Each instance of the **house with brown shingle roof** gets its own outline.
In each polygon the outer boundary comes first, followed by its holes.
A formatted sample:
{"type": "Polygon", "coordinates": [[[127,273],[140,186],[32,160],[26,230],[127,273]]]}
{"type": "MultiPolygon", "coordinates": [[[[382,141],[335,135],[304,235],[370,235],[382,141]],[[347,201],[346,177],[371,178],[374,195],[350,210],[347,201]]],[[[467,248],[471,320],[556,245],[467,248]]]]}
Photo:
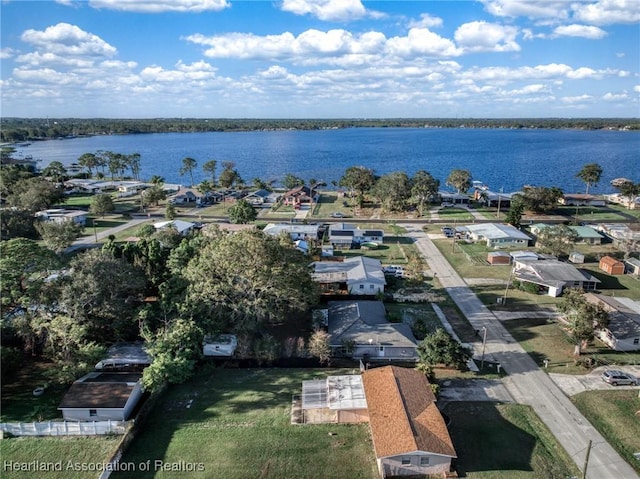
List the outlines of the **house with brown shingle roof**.
{"type": "Polygon", "coordinates": [[[391,366],[366,370],[362,376],[367,404],[371,433],[379,472],[383,478],[389,476],[439,474],[450,471],[452,459],[457,456],[445,422],[435,403],[436,400],[426,376],[418,370],[391,366]]]}

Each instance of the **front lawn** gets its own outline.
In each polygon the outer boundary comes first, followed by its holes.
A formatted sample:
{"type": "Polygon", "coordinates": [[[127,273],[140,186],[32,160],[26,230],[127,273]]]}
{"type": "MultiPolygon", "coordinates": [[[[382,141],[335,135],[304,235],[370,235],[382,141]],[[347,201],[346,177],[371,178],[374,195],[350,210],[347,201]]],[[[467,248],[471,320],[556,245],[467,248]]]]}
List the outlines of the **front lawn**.
{"type": "Polygon", "coordinates": [[[637,417],[640,413],[640,399],[636,390],[620,390],[616,391],[586,391],[570,398],[580,411],[587,419],[623,457],[636,471],[640,473],[640,461],[632,454],[640,452],[640,422],[637,417]]]}
{"type": "Polygon", "coordinates": [[[385,236],[383,243],[374,249],[363,249],[337,250],[334,252],[335,256],[341,256],[350,257],[362,255],[380,260],[384,264],[401,264],[403,265],[407,263],[407,255],[411,252],[418,252],[411,238],[400,236],[385,236]]]}
{"type": "Polygon", "coordinates": [[[515,319],[501,322],[510,333],[521,345],[540,367],[544,367],[544,360],[548,361],[547,372],[566,374],[583,374],[588,370],[581,364],[591,359],[591,365],[595,367],[604,364],[637,364],[640,360],[640,353],[629,353],[613,351],[598,341],[585,349],[579,359],[573,356],[574,346],[569,341],[567,336],[558,323],[544,319],[515,319]]]}
{"type": "Polygon", "coordinates": [[[578,476],[578,470],[571,459],[530,407],[516,404],[501,404],[482,402],[455,402],[447,405],[443,411],[451,420],[449,429],[458,457],[455,462],[458,475],[470,479],[551,479],[578,476]]]}
{"type": "MultiPolygon", "coordinates": [[[[144,426],[143,431],[134,441],[122,461],[136,463],[159,460],[167,464],[202,464],[203,471],[191,471],[184,477],[195,478],[221,477],[226,479],[275,478],[279,479],[318,478],[353,478],[374,479],[378,477],[368,424],[350,425],[290,425],[292,395],[301,393],[301,380],[324,377],[332,373],[349,373],[353,371],[288,369],[222,369],[204,368],[197,377],[182,385],[171,387],[157,404],[144,426]]],[[[115,479],[152,477],[159,478],[177,478],[176,472],[153,471],[148,472],[118,473],[111,476],[115,479]]]]}

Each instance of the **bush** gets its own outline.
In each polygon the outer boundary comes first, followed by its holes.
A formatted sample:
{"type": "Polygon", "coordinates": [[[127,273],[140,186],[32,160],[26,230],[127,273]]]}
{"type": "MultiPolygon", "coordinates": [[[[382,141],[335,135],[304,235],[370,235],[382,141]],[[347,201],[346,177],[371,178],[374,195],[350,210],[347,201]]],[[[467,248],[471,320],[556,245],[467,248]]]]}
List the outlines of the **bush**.
{"type": "Polygon", "coordinates": [[[1,373],[1,378],[3,382],[6,382],[14,377],[15,373],[19,370],[19,367],[22,362],[22,352],[17,348],[3,346],[0,350],[0,363],[2,364],[1,373]]]}

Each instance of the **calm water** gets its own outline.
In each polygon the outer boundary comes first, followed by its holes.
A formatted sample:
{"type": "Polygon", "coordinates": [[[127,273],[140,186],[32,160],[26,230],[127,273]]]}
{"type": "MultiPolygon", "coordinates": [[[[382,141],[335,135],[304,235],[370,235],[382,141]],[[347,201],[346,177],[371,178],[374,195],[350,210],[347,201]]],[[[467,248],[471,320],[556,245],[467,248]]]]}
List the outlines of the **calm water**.
{"type": "MultiPolygon", "coordinates": [[[[373,169],[378,175],[401,169],[411,175],[420,168],[426,170],[443,182],[453,168],[468,169],[476,180],[482,181],[494,190],[516,191],[526,184],[542,186],[558,186],[566,192],[583,192],[585,184],[574,177],[584,164],[598,162],[604,169],[602,181],[592,192],[603,193],[613,191],[609,184],[610,179],[623,176],[640,183],[640,133],[613,131],[467,129],[353,128],[349,129],[310,131],[271,131],[204,133],[178,133],[95,137],[37,142],[27,147],[19,149],[19,153],[41,160],[40,167],[57,160],[66,165],[76,162],[82,154],[105,150],[127,154],[141,153],[142,177],[163,176],[167,182],[189,184],[191,179],[179,175],[182,159],[191,156],[201,165],[208,160],[217,159],[219,171],[222,161],[233,161],[247,183],[257,176],[265,180],[279,180],[288,172],[306,179],[313,178],[326,181],[339,180],[348,166],[363,165],[373,169]]],[[[194,173],[194,181],[205,179],[205,175],[199,167],[194,173]]]]}

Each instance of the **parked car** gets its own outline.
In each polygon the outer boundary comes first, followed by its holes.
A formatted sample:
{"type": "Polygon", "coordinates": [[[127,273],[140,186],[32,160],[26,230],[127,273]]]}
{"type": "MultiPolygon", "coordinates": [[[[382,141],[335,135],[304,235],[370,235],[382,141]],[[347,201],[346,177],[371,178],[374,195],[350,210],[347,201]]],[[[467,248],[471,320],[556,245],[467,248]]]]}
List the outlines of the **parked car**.
{"type": "Polygon", "coordinates": [[[638,381],[636,377],[619,370],[607,370],[602,373],[601,378],[604,381],[614,386],[621,385],[637,385],[638,381]]]}
{"type": "Polygon", "coordinates": [[[441,207],[445,208],[448,207],[454,207],[454,204],[450,202],[442,202],[441,205],[441,207]]]}
{"type": "Polygon", "coordinates": [[[383,266],[383,270],[384,274],[393,275],[397,277],[401,277],[404,273],[404,268],[401,266],[393,265],[389,265],[384,267],[383,266]]]}
{"type": "Polygon", "coordinates": [[[330,216],[333,218],[343,218],[346,216],[343,213],[339,212],[332,212],[330,216]]]}

